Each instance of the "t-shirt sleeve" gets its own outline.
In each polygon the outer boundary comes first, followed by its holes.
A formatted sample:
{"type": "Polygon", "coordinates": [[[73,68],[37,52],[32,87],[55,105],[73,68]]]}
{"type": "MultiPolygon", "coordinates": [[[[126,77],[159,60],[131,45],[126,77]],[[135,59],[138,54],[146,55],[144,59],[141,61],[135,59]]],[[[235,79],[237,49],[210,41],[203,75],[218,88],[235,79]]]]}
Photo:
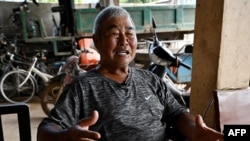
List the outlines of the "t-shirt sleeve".
{"type": "Polygon", "coordinates": [[[64,90],[54,107],[51,111],[49,117],[43,119],[39,126],[55,125],[59,126],[64,129],[68,128],[77,123],[79,116],[79,109],[80,111],[79,104],[79,99],[77,93],[76,95],[77,87],[76,85],[71,84],[71,86],[64,90]]]}
{"type": "Polygon", "coordinates": [[[164,115],[163,114],[163,119],[167,124],[168,125],[175,126],[175,124],[177,121],[180,115],[185,114],[183,113],[188,113],[187,107],[184,106],[179,103],[175,98],[171,92],[168,85],[164,81],[160,79],[159,81],[160,83],[160,90],[159,95],[160,101],[164,104],[165,108],[164,115]]]}

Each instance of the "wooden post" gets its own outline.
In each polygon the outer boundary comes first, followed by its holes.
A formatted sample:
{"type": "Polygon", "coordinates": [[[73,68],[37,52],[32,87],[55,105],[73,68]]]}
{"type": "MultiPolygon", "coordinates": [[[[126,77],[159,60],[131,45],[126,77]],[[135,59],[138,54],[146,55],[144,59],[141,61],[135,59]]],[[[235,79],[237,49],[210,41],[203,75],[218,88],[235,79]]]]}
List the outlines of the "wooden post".
{"type": "MultiPolygon", "coordinates": [[[[249,0],[204,0],[196,0],[196,11],[194,45],[193,61],[192,80],[192,85],[190,105],[190,113],[203,115],[205,121],[209,126],[214,127],[214,119],[213,94],[214,90],[228,89],[243,88],[249,86],[250,62],[250,30],[249,28],[250,18],[247,17],[250,15],[249,7],[250,9],[250,4],[249,0]]],[[[232,107],[234,103],[232,100],[232,107]]]]}

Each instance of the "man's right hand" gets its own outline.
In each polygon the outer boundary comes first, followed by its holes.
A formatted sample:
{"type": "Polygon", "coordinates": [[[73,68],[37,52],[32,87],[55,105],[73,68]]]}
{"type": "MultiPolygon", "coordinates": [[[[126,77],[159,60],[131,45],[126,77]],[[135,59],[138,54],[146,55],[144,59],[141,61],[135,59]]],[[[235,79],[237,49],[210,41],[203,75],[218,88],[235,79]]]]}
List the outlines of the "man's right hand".
{"type": "Polygon", "coordinates": [[[92,115],[90,117],[82,119],[78,122],[78,124],[69,129],[68,134],[68,140],[71,141],[91,141],[100,139],[101,137],[100,133],[92,131],[89,130],[89,127],[95,124],[97,121],[99,117],[99,115],[97,111],[94,111],[92,115]]]}

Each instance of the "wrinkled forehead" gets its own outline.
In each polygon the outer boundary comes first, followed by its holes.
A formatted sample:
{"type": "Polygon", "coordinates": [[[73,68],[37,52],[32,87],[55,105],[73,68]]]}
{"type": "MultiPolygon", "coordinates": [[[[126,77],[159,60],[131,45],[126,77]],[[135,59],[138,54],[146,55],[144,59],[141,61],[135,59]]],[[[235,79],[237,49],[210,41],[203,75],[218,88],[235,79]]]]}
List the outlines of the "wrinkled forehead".
{"type": "Polygon", "coordinates": [[[135,31],[135,27],[133,22],[131,18],[127,16],[123,16],[121,17],[114,17],[106,20],[102,25],[102,31],[109,30],[111,28],[121,28],[130,29],[134,29],[135,31]]]}

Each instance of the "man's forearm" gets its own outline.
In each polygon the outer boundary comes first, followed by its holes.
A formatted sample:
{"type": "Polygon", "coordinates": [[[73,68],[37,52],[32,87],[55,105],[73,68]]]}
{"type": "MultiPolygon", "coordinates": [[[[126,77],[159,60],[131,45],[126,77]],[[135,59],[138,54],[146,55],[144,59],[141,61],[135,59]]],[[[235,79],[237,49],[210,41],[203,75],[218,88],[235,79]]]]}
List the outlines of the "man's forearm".
{"type": "Polygon", "coordinates": [[[39,127],[38,130],[37,137],[37,141],[57,141],[55,140],[62,141],[67,141],[66,132],[67,131],[60,128],[61,127],[53,126],[46,126],[42,127],[39,127]]]}
{"type": "Polygon", "coordinates": [[[178,120],[177,123],[177,125],[176,125],[178,129],[183,135],[184,136],[191,140],[193,135],[195,126],[196,126],[195,121],[195,117],[188,113],[181,115],[178,120]]]}

